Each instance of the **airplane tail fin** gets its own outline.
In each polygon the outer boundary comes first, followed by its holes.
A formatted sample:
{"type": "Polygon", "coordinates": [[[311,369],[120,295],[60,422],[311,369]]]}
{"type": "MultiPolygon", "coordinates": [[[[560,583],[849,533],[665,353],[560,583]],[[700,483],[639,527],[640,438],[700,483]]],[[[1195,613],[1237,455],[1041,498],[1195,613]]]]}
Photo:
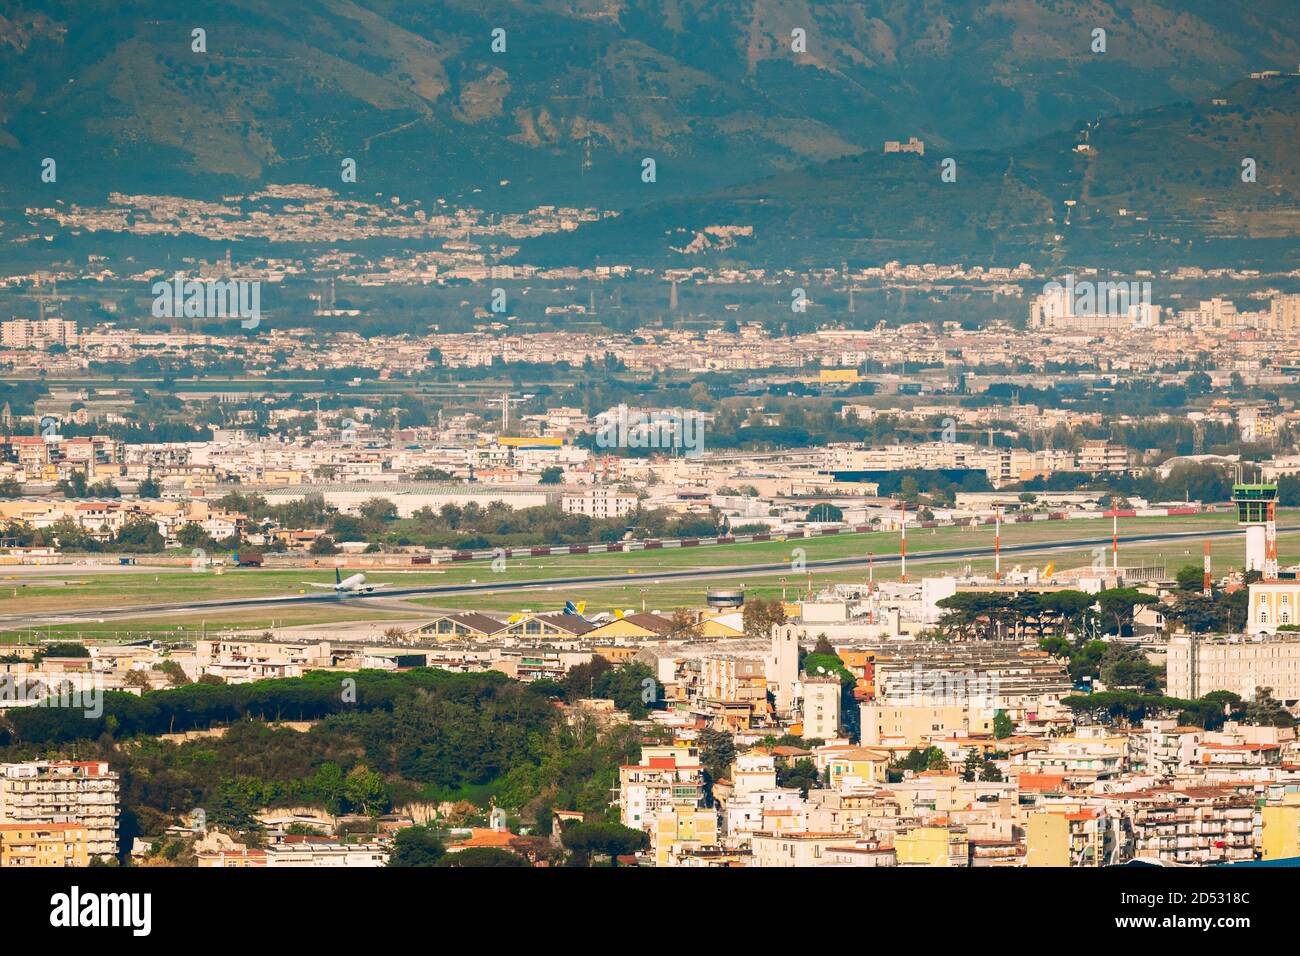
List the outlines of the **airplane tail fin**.
{"type": "Polygon", "coordinates": [[[341,576],[340,569],[336,566],[335,570],[336,574],[336,584],[341,584],[341,576]]]}
{"type": "Polygon", "coordinates": [[[587,621],[584,615],[586,601],[576,603],[571,600],[567,600],[565,605],[564,612],[566,614],[577,616],[587,621]]]}

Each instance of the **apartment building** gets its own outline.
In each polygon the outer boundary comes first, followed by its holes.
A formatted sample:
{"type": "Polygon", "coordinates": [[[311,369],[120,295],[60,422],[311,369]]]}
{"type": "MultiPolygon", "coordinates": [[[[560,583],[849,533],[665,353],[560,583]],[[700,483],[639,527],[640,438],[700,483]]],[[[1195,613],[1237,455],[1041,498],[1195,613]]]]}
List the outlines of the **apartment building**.
{"type": "Polygon", "coordinates": [[[651,849],[656,865],[661,867],[674,865],[681,854],[695,853],[710,848],[719,846],[718,813],[716,809],[699,807],[690,804],[663,808],[657,813],[651,832],[651,849]]]}
{"type": "Polygon", "coordinates": [[[1062,774],[1077,779],[1099,779],[1117,776],[1124,771],[1129,751],[1128,739],[1123,734],[1108,732],[1105,728],[1093,726],[1077,727],[1073,735],[1044,738],[1041,743],[1027,748],[1016,757],[1017,762],[1028,765],[1035,774],[1062,774]]]}
{"type": "MultiPolygon", "coordinates": [[[[1253,699],[1257,688],[1270,687],[1276,699],[1286,702],[1300,701],[1300,635],[1291,636],[1283,634],[1253,640],[1233,637],[1176,636],[1170,639],[1167,651],[1167,685],[1169,695],[1185,699],[1196,699],[1214,691],[1229,691],[1248,699],[1253,699]]],[[[1251,585],[1251,612],[1272,621],[1277,614],[1271,607],[1287,608],[1282,604],[1255,603],[1257,586],[1251,585]]],[[[1300,594],[1299,589],[1289,594],[1269,594],[1275,601],[1280,597],[1295,600],[1300,594]]]]}
{"type": "Polygon", "coordinates": [[[715,785],[715,795],[721,803],[725,833],[732,844],[743,844],[754,832],[763,830],[765,817],[769,819],[773,812],[799,813],[805,804],[799,789],[779,787],[777,783],[775,754],[767,750],[757,749],[737,755],[730,771],[731,787],[715,785]]]}
{"type": "Polygon", "coordinates": [[[824,832],[799,831],[786,833],[766,832],[755,832],[750,839],[754,865],[762,867],[802,867],[830,865],[828,854],[832,848],[852,845],[857,837],[841,832],[824,832]]]}
{"type": "Polygon", "coordinates": [[[85,851],[90,857],[106,860],[116,855],[118,846],[119,774],[110,770],[107,762],[35,761],[0,765],[0,825],[10,824],[33,828],[41,826],[72,824],[85,827],[85,851]]]}
{"type": "Polygon", "coordinates": [[[204,868],[274,868],[278,867],[309,868],[325,867],[372,868],[387,866],[391,853],[390,846],[378,843],[342,843],[326,837],[314,840],[287,841],[262,848],[216,848],[200,850],[197,855],[197,866],[204,868]]]}
{"type": "Polygon", "coordinates": [[[715,653],[700,659],[700,680],[697,697],[701,708],[706,715],[729,726],[733,730],[744,731],[767,718],[769,714],[767,670],[763,660],[738,654],[715,653]]]}
{"type": "Polygon", "coordinates": [[[1166,863],[1205,865],[1253,860],[1258,813],[1252,799],[1239,795],[1226,788],[1204,787],[1147,791],[1114,798],[1127,804],[1131,839],[1130,856],[1156,859],[1166,863]]]}
{"type": "Polygon", "coordinates": [[[945,826],[918,826],[897,832],[893,840],[897,862],[901,866],[950,867],[966,867],[970,865],[970,840],[967,828],[962,826],[949,825],[945,826]]]}
{"type": "Polygon", "coordinates": [[[1279,799],[1271,801],[1261,808],[1261,851],[1263,860],[1276,860],[1300,857],[1300,792],[1291,791],[1283,794],[1279,799]]]}
{"type": "Polygon", "coordinates": [[[1125,446],[1113,444],[1103,440],[1090,440],[1083,442],[1078,455],[1078,467],[1080,471],[1091,473],[1110,473],[1123,472],[1128,466],[1128,450],[1125,446]]]}
{"type": "Polygon", "coordinates": [[[1270,328],[1277,331],[1292,331],[1300,328],[1300,295],[1291,294],[1274,297],[1270,302],[1269,323],[1270,328]]]}
{"type": "Polygon", "coordinates": [[[825,768],[828,782],[833,789],[851,786],[886,784],[890,755],[883,751],[842,744],[820,747],[816,749],[815,761],[819,769],[825,768]]]}
{"type": "MultiPolygon", "coordinates": [[[[1192,764],[1205,731],[1199,727],[1179,725],[1173,718],[1143,720],[1141,728],[1129,736],[1129,768],[1136,773],[1146,773],[1158,778],[1172,778],[1179,770],[1192,764]]],[[[1177,695],[1171,690],[1171,696],[1177,695]]]]}
{"type": "Polygon", "coordinates": [[[992,735],[994,712],[991,708],[976,708],[961,704],[932,706],[918,705],[890,705],[868,700],[860,705],[860,740],[864,746],[913,746],[926,744],[932,737],[967,736],[974,734],[992,735]]]}
{"type": "Polygon", "coordinates": [[[76,345],[78,341],[78,330],[75,322],[52,318],[37,320],[13,319],[0,323],[0,344],[7,348],[44,348],[55,344],[67,347],[76,345]]]}
{"type": "Polygon", "coordinates": [[[273,678],[299,677],[311,670],[331,666],[333,662],[330,644],[326,642],[312,643],[281,643],[227,639],[197,640],[192,659],[179,659],[183,669],[194,679],[207,674],[215,674],[228,683],[240,683],[273,678]]]}
{"type": "Polygon", "coordinates": [[[841,702],[841,683],[839,678],[834,676],[805,676],[801,682],[803,693],[803,738],[810,739],[832,740],[839,737],[841,720],[840,706],[841,702]]]}
{"type": "Polygon", "coordinates": [[[84,867],[89,865],[88,832],[83,824],[47,824],[8,823],[0,825],[0,868],[13,867],[42,867],[47,868],[84,867]]]}
{"type": "Polygon", "coordinates": [[[698,748],[683,743],[664,746],[643,746],[640,764],[621,766],[619,773],[619,802],[621,823],[625,826],[654,832],[660,811],[681,807],[700,806],[704,792],[703,772],[698,748]]]}
{"type": "Polygon", "coordinates": [[[1113,861],[1113,855],[1117,849],[1117,821],[1108,816],[1102,808],[1085,807],[1074,810],[1040,810],[1030,814],[1026,822],[1026,867],[1099,867],[1113,861]]]}
{"type": "Polygon", "coordinates": [[[637,495],[606,488],[594,488],[578,493],[567,493],[561,496],[561,508],[565,513],[583,515],[597,520],[627,516],[636,511],[638,504],[637,495]]]}

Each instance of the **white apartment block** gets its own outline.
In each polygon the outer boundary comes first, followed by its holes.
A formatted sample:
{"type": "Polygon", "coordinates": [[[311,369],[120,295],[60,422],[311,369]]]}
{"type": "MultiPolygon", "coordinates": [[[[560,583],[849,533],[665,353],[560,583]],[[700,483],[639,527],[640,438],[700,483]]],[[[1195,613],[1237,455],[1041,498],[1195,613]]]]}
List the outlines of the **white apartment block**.
{"type": "Polygon", "coordinates": [[[206,674],[214,674],[228,683],[238,683],[277,678],[299,677],[311,670],[333,666],[333,658],[329,642],[309,643],[287,643],[215,639],[196,641],[193,659],[177,658],[182,667],[193,680],[206,674]]]}
{"type": "Polygon", "coordinates": [[[1124,446],[1114,445],[1102,440],[1089,440],[1084,442],[1079,452],[1078,461],[1080,471],[1095,473],[1100,472],[1122,472],[1128,467],[1128,452],[1124,446]]]}
{"type": "Polygon", "coordinates": [[[1300,700],[1300,636],[1292,638],[1272,637],[1261,640],[1176,636],[1170,639],[1167,652],[1167,694],[1182,699],[1195,699],[1214,691],[1230,691],[1248,700],[1254,697],[1256,688],[1269,686],[1275,699],[1286,702],[1300,700]]]}
{"type": "Polygon", "coordinates": [[[87,851],[90,856],[106,860],[116,855],[118,847],[119,774],[110,770],[107,762],[34,761],[25,763],[0,764],[0,824],[75,824],[87,828],[87,851]]]}
{"type": "Polygon", "coordinates": [[[620,766],[619,802],[621,821],[624,826],[649,831],[654,828],[659,811],[677,806],[699,807],[703,798],[703,780],[698,748],[685,746],[647,746],[642,748],[641,764],[620,766]]]}
{"type": "Polygon", "coordinates": [[[837,676],[813,677],[805,676],[802,681],[803,701],[803,738],[810,739],[832,740],[840,736],[840,725],[841,682],[837,676]]]}
{"type": "Polygon", "coordinates": [[[636,511],[639,500],[635,494],[604,488],[596,488],[579,493],[564,494],[561,499],[561,506],[564,513],[584,515],[594,519],[602,519],[624,517],[636,511]]]}
{"type": "MultiPolygon", "coordinates": [[[[868,447],[834,446],[830,469],[856,471],[895,471],[909,469],[968,469],[984,471],[994,487],[1058,471],[1073,471],[1077,465],[1075,455],[1067,450],[1041,450],[988,448],[966,443],[941,441],[868,447]]],[[[1116,447],[1118,468],[1100,467],[1093,470],[1123,470],[1127,462],[1126,450],[1116,447]]]]}
{"type": "Polygon", "coordinates": [[[807,867],[833,864],[829,853],[832,849],[853,845],[858,837],[847,833],[823,833],[806,831],[786,833],[759,832],[752,835],[751,844],[754,865],[760,867],[807,867]]]}
{"type": "Polygon", "coordinates": [[[1273,330],[1282,331],[1292,331],[1300,328],[1300,295],[1285,295],[1272,298],[1270,306],[1270,326],[1273,330]]]}
{"type": "Polygon", "coordinates": [[[317,867],[375,868],[387,866],[392,851],[387,845],[376,843],[344,844],[324,840],[279,843],[262,848],[216,848],[199,850],[197,864],[200,868],[236,868],[317,867]]]}
{"type": "Polygon", "coordinates": [[[78,344],[78,330],[75,322],[52,318],[41,320],[13,319],[0,323],[0,343],[7,348],[47,347],[51,345],[74,346],[78,344]]]}

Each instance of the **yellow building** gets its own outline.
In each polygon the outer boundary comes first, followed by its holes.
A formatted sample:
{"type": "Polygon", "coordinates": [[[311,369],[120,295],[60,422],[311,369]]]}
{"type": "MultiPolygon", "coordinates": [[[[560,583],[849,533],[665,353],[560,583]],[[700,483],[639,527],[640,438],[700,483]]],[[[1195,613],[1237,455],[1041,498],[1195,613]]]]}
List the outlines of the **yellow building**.
{"type": "MultiPolygon", "coordinates": [[[[648,639],[667,636],[672,628],[671,620],[662,616],[648,613],[630,614],[617,618],[597,627],[585,635],[587,640],[602,641],[618,638],[625,639],[648,639]]],[[[637,651],[634,647],[633,654],[637,651]]]]}
{"type": "Polygon", "coordinates": [[[259,481],[264,484],[282,486],[289,486],[301,484],[311,476],[303,471],[284,469],[267,469],[262,472],[259,481]]]}
{"type": "Polygon", "coordinates": [[[699,807],[692,805],[681,805],[661,809],[656,816],[655,825],[651,832],[651,843],[656,865],[661,867],[673,865],[674,849],[685,850],[695,850],[718,845],[718,815],[716,809],[699,807]]]}
{"type": "Polygon", "coordinates": [[[1081,808],[1073,810],[1037,811],[1029,815],[1026,822],[1026,867],[1098,867],[1104,865],[1109,848],[1107,838],[1109,833],[1107,817],[1095,808],[1081,808]]]}
{"type": "Polygon", "coordinates": [[[1300,793],[1286,793],[1280,805],[1267,805],[1261,808],[1262,822],[1262,859],[1273,860],[1300,857],[1300,793]]]}
{"type": "Polygon", "coordinates": [[[1027,848],[1026,867],[1069,867],[1069,826],[1064,813],[1038,812],[1029,815],[1026,825],[1026,842],[1027,848]]]}
{"type": "Polygon", "coordinates": [[[90,865],[86,827],[78,824],[22,824],[0,824],[0,867],[85,867],[90,865]]]}
{"type": "Polygon", "coordinates": [[[517,436],[501,436],[497,438],[498,446],[520,448],[563,448],[563,437],[517,436]]]}
{"type": "Polygon", "coordinates": [[[861,743],[868,746],[884,744],[913,746],[925,744],[937,737],[984,735],[993,734],[993,709],[953,705],[948,706],[894,705],[869,702],[861,705],[861,743]]]}
{"type": "Polygon", "coordinates": [[[1257,582],[1249,585],[1247,632],[1251,634],[1260,633],[1275,633],[1280,626],[1300,624],[1300,580],[1270,580],[1257,582]]]}
{"type": "Polygon", "coordinates": [[[843,779],[848,778],[857,778],[866,784],[886,783],[889,756],[886,752],[853,747],[848,747],[826,759],[831,788],[838,790],[843,779]]]}
{"type": "Polygon", "coordinates": [[[729,612],[719,615],[702,617],[699,623],[699,635],[703,638],[732,638],[744,636],[742,614],[735,612],[729,612]]]}
{"type": "Polygon", "coordinates": [[[599,645],[593,648],[593,653],[617,667],[632,661],[640,649],[634,646],[623,646],[599,645]]]}
{"type": "Polygon", "coordinates": [[[861,380],[858,368],[842,368],[820,369],[819,374],[819,382],[824,384],[831,383],[855,383],[861,380]]]}
{"type": "Polygon", "coordinates": [[[914,828],[896,835],[894,843],[898,865],[937,867],[963,867],[969,865],[969,841],[966,827],[927,826],[914,828]]]}

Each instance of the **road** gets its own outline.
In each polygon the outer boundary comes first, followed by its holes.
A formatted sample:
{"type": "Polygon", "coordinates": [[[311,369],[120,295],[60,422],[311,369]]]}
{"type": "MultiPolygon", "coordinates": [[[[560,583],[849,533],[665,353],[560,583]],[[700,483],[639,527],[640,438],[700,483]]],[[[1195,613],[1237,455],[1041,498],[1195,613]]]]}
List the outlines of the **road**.
{"type": "MultiPolygon", "coordinates": [[[[181,602],[85,609],[54,614],[48,612],[0,614],[0,631],[153,616],[178,612],[197,613],[209,611],[267,609],[330,603],[377,610],[397,610],[395,599],[490,592],[552,590],[562,587],[624,585],[630,581],[627,574],[606,573],[500,582],[484,582],[381,589],[370,594],[341,596],[332,592],[271,597],[229,598],[197,602],[181,602]]],[[[774,563],[657,571],[636,576],[637,584],[690,580],[715,580],[738,576],[745,578],[792,573],[790,561],[774,563]]],[[[1048,555],[1065,551],[1111,546],[1110,535],[1053,542],[1002,546],[1002,555],[1025,553],[1048,555]]],[[[1120,535],[1120,544],[1136,544],[1242,536],[1241,529],[1233,529],[1120,535]]],[[[993,556],[992,546],[975,547],[927,551],[908,556],[911,565],[993,556]]],[[[847,557],[806,561],[803,569],[810,571],[868,567],[867,557],[847,557]]],[[[900,557],[896,555],[874,555],[875,566],[898,565],[900,557]]],[[[406,610],[423,609],[434,615],[434,609],[407,605],[406,610]]],[[[1278,534],[1300,530],[1296,528],[1278,528],[1278,534]]]]}

